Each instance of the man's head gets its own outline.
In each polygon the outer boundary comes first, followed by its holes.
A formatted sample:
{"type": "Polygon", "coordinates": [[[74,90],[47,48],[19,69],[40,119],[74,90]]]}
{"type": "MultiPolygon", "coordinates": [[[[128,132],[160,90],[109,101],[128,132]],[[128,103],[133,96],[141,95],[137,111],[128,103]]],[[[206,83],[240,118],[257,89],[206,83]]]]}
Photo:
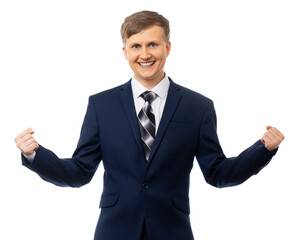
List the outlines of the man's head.
{"type": "Polygon", "coordinates": [[[167,19],[155,12],[143,11],[134,14],[126,18],[122,26],[121,31],[123,42],[123,49],[124,55],[134,73],[134,78],[149,89],[150,89],[157,85],[165,76],[164,67],[171,48],[171,44],[169,41],[169,24],[167,19]]]}
{"type": "Polygon", "coordinates": [[[162,27],[164,31],[164,38],[166,42],[169,42],[170,35],[170,31],[169,22],[166,18],[156,12],[148,11],[142,11],[135,13],[127,17],[121,27],[121,35],[124,46],[126,44],[126,40],[131,37],[131,36],[140,32],[152,26],[156,25],[162,27]]]}

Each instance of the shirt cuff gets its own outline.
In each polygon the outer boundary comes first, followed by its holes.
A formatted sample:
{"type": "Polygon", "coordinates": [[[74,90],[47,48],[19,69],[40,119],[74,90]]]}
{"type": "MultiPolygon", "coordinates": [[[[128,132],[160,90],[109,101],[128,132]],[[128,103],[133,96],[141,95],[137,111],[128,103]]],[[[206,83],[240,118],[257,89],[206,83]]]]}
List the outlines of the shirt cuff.
{"type": "Polygon", "coordinates": [[[29,163],[32,163],[36,155],[36,152],[32,152],[34,153],[30,155],[27,155],[23,154],[23,156],[27,159],[29,163]]]}

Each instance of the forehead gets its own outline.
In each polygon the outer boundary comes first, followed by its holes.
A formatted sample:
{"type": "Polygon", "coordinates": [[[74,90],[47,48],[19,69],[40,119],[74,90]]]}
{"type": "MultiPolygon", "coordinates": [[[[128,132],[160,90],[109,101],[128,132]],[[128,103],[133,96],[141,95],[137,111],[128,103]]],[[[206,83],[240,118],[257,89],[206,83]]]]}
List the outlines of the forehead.
{"type": "Polygon", "coordinates": [[[160,41],[164,41],[164,30],[162,27],[155,25],[154,25],[145,29],[138,33],[133,35],[126,40],[126,44],[131,43],[137,42],[141,43],[143,42],[160,41]]]}

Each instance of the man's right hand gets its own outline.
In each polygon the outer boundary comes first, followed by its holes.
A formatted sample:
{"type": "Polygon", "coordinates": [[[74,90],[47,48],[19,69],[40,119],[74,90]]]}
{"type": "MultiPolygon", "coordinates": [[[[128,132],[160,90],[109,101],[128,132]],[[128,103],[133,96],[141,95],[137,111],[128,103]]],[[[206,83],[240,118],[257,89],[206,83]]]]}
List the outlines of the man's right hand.
{"type": "Polygon", "coordinates": [[[17,146],[21,151],[24,155],[28,156],[33,154],[39,147],[38,143],[36,141],[33,137],[32,134],[34,134],[34,131],[31,129],[33,128],[28,128],[28,129],[19,134],[14,140],[15,140],[17,146]]]}

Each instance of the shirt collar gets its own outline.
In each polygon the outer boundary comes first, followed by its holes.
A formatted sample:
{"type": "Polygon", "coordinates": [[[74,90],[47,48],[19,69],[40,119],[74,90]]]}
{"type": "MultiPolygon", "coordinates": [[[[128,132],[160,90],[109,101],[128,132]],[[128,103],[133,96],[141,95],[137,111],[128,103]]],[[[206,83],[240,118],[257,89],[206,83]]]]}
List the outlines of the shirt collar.
{"type": "MultiPolygon", "coordinates": [[[[152,91],[155,93],[162,99],[166,98],[170,83],[170,82],[166,74],[165,73],[165,77],[153,88],[150,90],[152,91]]],[[[133,95],[134,99],[136,99],[144,92],[149,90],[145,87],[133,77],[132,78],[131,83],[133,95]]]]}

